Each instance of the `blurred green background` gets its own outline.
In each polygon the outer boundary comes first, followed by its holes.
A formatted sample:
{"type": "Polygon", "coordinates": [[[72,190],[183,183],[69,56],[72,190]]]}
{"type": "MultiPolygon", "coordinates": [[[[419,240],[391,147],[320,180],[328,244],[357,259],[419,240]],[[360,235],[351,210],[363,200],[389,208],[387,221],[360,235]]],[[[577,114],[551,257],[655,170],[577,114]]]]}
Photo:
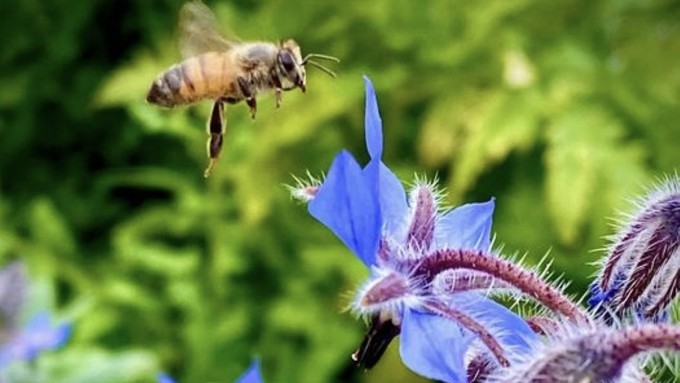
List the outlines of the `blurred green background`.
{"type": "Polygon", "coordinates": [[[284,185],[294,183],[291,175],[320,174],[342,147],[366,161],[363,137],[363,74],[369,75],[376,87],[384,125],[386,163],[408,184],[416,173],[439,179],[448,190],[446,201],[453,204],[497,198],[496,241],[506,254],[525,254],[534,263],[548,251],[554,259],[554,269],[573,282],[569,291],[580,296],[595,270],[591,263],[599,257],[617,210],[631,211],[629,200],[664,175],[675,172],[680,161],[680,5],[674,0],[436,1],[373,0],[369,1],[206,1],[226,28],[246,40],[295,38],[305,51],[339,56],[336,80],[310,67],[307,93],[288,92],[277,111],[271,94],[260,98],[257,120],[251,121],[246,105],[228,107],[228,134],[221,160],[211,179],[201,176],[206,163],[204,127],[211,103],[165,111],[144,102],[146,91],[157,74],[180,59],[176,41],[180,0],[0,1],[0,263],[19,257],[27,262],[41,299],[62,318],[74,321],[74,335],[67,347],[40,360],[51,382],[152,382],[155,371],[166,370],[182,383],[231,382],[246,368],[253,354],[261,358],[266,382],[423,382],[402,367],[395,348],[369,374],[352,367],[349,356],[360,341],[365,326],[343,310],[367,271],[329,231],[309,217],[305,207],[291,200],[284,185]]]}

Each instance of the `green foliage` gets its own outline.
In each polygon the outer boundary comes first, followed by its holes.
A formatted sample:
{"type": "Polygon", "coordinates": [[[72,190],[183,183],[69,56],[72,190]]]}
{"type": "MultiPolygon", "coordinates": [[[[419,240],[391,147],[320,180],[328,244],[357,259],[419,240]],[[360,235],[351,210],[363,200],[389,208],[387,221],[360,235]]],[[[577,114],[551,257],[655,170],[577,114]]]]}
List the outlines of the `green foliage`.
{"type": "Polygon", "coordinates": [[[407,182],[415,172],[440,177],[448,187],[451,204],[497,197],[496,232],[506,252],[526,252],[535,261],[550,249],[558,271],[575,280],[573,291],[582,293],[593,269],[586,264],[598,258],[603,236],[612,232],[606,220],[653,179],[677,169],[680,113],[680,42],[674,1],[433,1],[421,3],[400,0],[317,2],[209,2],[220,20],[244,40],[295,37],[305,52],[319,52],[341,57],[336,80],[310,68],[307,93],[287,92],[278,111],[271,96],[260,98],[257,120],[251,121],[245,105],[228,106],[228,137],[217,169],[209,180],[201,176],[206,163],[204,126],[210,105],[163,110],[143,102],[147,88],[158,73],[178,60],[175,23],[181,1],[93,1],[73,3],[52,0],[1,3],[0,109],[0,261],[20,256],[27,261],[34,278],[49,291],[61,317],[74,320],[74,337],[67,348],[40,360],[50,375],[69,382],[151,382],[156,370],[167,369],[182,382],[232,381],[247,366],[251,355],[260,355],[267,382],[391,381],[417,381],[395,358],[396,346],[376,370],[367,375],[352,368],[349,355],[358,344],[364,326],[342,311],[366,272],[343,245],[288,198],[283,184],[292,183],[291,174],[321,173],[341,147],[363,154],[363,94],[361,74],[368,74],[376,85],[385,129],[385,161],[407,182]],[[90,372],[73,367],[80,362],[92,366],[90,372]],[[107,377],[91,371],[111,371],[107,377]]]}

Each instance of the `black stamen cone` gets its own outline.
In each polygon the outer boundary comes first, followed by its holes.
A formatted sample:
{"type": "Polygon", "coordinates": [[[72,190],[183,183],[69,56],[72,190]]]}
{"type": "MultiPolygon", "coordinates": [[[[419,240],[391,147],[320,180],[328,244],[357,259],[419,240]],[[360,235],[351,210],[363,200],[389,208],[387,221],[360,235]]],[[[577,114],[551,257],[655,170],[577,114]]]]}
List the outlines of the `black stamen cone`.
{"type": "Polygon", "coordinates": [[[395,325],[391,320],[382,320],[379,315],[374,315],[371,325],[367,333],[364,337],[360,346],[352,355],[352,358],[358,367],[369,369],[375,366],[382,356],[391,342],[400,332],[400,326],[395,325]]]}

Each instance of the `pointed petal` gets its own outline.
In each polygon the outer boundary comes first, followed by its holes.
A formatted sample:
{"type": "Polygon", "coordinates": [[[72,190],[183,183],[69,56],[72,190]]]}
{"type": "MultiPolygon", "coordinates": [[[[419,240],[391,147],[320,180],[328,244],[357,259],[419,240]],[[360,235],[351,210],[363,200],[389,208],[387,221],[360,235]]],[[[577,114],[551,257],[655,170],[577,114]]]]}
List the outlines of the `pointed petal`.
{"type": "Polygon", "coordinates": [[[26,354],[24,358],[31,359],[38,355],[41,351],[54,349],[59,347],[64,344],[71,334],[71,324],[62,324],[58,326],[53,326],[50,320],[49,314],[45,311],[41,311],[34,316],[26,325],[26,327],[23,331],[25,335],[25,340],[26,354]]]}
{"type": "Polygon", "coordinates": [[[398,230],[404,225],[403,221],[407,215],[408,208],[406,192],[402,184],[394,173],[383,163],[378,160],[371,160],[364,170],[365,177],[369,183],[373,182],[376,170],[378,179],[376,194],[378,195],[383,227],[386,232],[395,235],[398,230]]]}
{"type": "Polygon", "coordinates": [[[466,369],[464,365],[464,353],[474,337],[464,334],[454,322],[439,316],[408,309],[404,311],[400,342],[400,355],[407,367],[418,374],[427,378],[449,383],[466,383],[466,369]]]}
{"type": "Polygon", "coordinates": [[[249,367],[236,381],[236,383],[263,383],[263,381],[260,370],[260,365],[258,359],[254,359],[249,367]]]}
{"type": "Polygon", "coordinates": [[[365,107],[365,138],[368,151],[371,159],[375,159],[380,160],[382,155],[383,146],[382,125],[375,93],[373,86],[370,80],[367,76],[364,75],[366,104],[365,107]]]}
{"type": "Polygon", "coordinates": [[[449,248],[458,249],[463,248],[472,249],[487,250],[490,245],[490,237],[492,221],[492,217],[495,205],[493,198],[486,202],[462,205],[447,213],[436,223],[435,234],[436,246],[439,248],[449,248]]]}
{"type": "Polygon", "coordinates": [[[324,182],[319,189],[316,198],[309,203],[308,208],[310,214],[325,225],[368,266],[374,264],[380,236],[381,226],[381,218],[377,192],[377,185],[370,184],[360,167],[352,156],[346,151],[342,151],[336,157],[324,182]]]}

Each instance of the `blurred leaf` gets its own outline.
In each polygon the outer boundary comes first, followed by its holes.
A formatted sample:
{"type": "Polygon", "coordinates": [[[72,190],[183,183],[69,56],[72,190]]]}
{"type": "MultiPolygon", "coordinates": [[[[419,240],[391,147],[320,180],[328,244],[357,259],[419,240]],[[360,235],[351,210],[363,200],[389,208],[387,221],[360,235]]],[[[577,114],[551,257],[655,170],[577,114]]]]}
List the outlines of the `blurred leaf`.
{"type": "Polygon", "coordinates": [[[149,51],[144,51],[139,53],[127,64],[111,73],[98,91],[93,100],[93,105],[97,107],[104,107],[121,106],[132,104],[143,103],[150,86],[158,75],[173,64],[171,61],[166,61],[164,65],[157,55],[152,55],[149,51]]]}
{"type": "Polygon", "coordinates": [[[642,174],[640,150],[622,142],[622,129],[620,123],[601,109],[594,106],[578,105],[554,120],[547,130],[549,143],[549,147],[546,153],[546,165],[549,171],[546,187],[550,210],[554,224],[562,242],[566,244],[574,244],[590,210],[599,190],[614,190],[638,180],[642,174]]]}
{"type": "Polygon", "coordinates": [[[486,107],[469,121],[471,133],[463,145],[452,165],[456,175],[450,187],[452,196],[459,198],[464,192],[468,190],[483,171],[494,164],[502,161],[514,150],[528,150],[537,140],[539,112],[541,104],[539,95],[530,91],[515,94],[511,92],[491,95],[481,103],[486,102],[486,107]]]}
{"type": "Polygon", "coordinates": [[[62,255],[69,255],[74,253],[76,249],[75,240],[67,224],[55,207],[52,202],[45,198],[37,199],[32,205],[30,211],[31,231],[35,240],[55,254],[62,255]]]}
{"type": "Polygon", "coordinates": [[[223,153],[214,174],[207,180],[201,176],[206,163],[205,126],[211,102],[165,110],[144,102],[147,90],[158,74],[181,59],[176,46],[178,11],[184,0],[60,2],[1,2],[3,49],[0,53],[0,260],[25,259],[37,287],[28,311],[47,305],[61,318],[75,320],[74,337],[64,349],[45,355],[25,381],[110,381],[87,369],[91,365],[123,382],[154,382],[155,356],[179,382],[232,381],[246,368],[252,355],[260,355],[267,382],[421,382],[400,363],[395,347],[370,374],[353,368],[350,358],[365,328],[343,309],[367,272],[331,233],[308,216],[304,207],[291,202],[282,184],[292,183],[291,174],[322,173],[343,147],[365,162],[362,74],[370,76],[376,86],[384,127],[384,162],[408,183],[414,173],[435,173],[449,189],[449,200],[459,203],[496,197],[495,231],[506,252],[524,254],[534,262],[549,250],[556,271],[575,281],[569,290],[580,295],[588,282],[604,236],[612,233],[607,220],[652,179],[675,172],[680,161],[678,119],[680,64],[677,5],[670,0],[582,2],[434,0],[425,6],[409,1],[336,2],[206,1],[215,11],[220,26],[248,41],[295,38],[304,53],[316,52],[339,56],[341,63],[328,63],[339,76],[334,79],[309,66],[307,93],[286,92],[279,110],[271,93],[258,96],[258,119],[251,120],[246,104],[230,105],[223,153]],[[149,357],[144,371],[121,354],[140,351],[149,357]],[[44,370],[48,360],[60,371],[44,370]]]}

